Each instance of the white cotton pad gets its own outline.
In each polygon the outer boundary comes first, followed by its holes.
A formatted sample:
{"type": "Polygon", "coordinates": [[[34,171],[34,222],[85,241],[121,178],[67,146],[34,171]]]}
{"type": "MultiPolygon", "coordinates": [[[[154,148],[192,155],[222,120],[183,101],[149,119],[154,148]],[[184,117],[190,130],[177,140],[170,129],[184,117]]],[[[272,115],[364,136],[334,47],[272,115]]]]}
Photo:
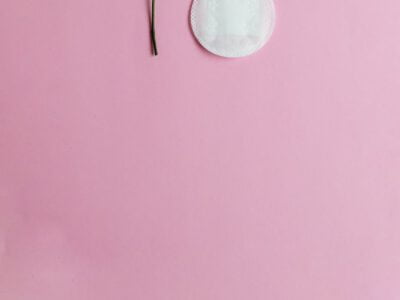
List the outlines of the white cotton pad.
{"type": "Polygon", "coordinates": [[[275,22],[275,9],[273,0],[194,0],[191,12],[191,23],[194,34],[202,46],[214,54],[225,57],[241,57],[249,55],[255,52],[264,46],[270,37],[273,31],[275,22]]]}

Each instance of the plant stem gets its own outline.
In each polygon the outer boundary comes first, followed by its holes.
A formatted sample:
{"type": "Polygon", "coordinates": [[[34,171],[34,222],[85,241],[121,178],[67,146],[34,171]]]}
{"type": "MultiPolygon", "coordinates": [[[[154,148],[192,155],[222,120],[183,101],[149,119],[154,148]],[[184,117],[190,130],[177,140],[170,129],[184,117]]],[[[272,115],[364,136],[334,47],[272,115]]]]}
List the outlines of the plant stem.
{"type": "Polygon", "coordinates": [[[155,0],[152,0],[151,13],[151,37],[153,52],[153,53],[156,57],[158,54],[157,44],[156,40],[155,27],[155,0]]]}

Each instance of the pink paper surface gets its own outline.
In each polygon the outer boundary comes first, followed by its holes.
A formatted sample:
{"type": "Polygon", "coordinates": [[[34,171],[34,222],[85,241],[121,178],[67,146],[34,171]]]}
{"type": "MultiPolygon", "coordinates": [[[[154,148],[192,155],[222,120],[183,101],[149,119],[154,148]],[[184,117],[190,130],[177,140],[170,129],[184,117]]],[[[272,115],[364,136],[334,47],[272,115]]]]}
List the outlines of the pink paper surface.
{"type": "Polygon", "coordinates": [[[222,59],[207,53],[196,43],[189,26],[190,1],[157,1],[157,32],[160,56],[151,58],[147,1],[143,0],[1,0],[0,5],[0,300],[7,300],[133,300],[399,300],[400,293],[400,4],[398,0],[276,1],[278,19],[275,33],[267,46],[255,55],[241,59],[222,59]]]}

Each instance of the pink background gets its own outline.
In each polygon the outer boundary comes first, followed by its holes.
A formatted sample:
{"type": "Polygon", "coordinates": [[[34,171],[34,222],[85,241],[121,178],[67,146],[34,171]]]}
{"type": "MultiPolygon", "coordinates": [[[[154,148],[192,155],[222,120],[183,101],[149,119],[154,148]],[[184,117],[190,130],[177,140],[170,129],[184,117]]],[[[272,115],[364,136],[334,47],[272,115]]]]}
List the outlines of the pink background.
{"type": "Polygon", "coordinates": [[[110,300],[396,300],[400,299],[400,7],[399,0],[301,0],[276,0],[278,20],[274,36],[266,47],[249,58],[230,60],[210,55],[195,42],[189,27],[190,0],[158,1],[157,29],[160,57],[151,58],[146,0],[0,0],[0,300],[110,300]]]}

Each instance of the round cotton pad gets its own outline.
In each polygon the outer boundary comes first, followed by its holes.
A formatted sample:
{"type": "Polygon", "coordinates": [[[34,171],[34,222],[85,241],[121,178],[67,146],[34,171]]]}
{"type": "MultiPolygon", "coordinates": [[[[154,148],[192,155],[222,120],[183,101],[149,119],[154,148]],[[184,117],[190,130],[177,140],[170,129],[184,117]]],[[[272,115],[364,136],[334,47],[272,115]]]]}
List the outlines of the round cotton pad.
{"type": "Polygon", "coordinates": [[[270,37],[273,31],[275,22],[275,9],[273,0],[194,0],[191,12],[191,23],[194,34],[202,46],[211,52],[217,55],[227,57],[241,57],[249,55],[255,52],[264,46],[270,37]]]}

